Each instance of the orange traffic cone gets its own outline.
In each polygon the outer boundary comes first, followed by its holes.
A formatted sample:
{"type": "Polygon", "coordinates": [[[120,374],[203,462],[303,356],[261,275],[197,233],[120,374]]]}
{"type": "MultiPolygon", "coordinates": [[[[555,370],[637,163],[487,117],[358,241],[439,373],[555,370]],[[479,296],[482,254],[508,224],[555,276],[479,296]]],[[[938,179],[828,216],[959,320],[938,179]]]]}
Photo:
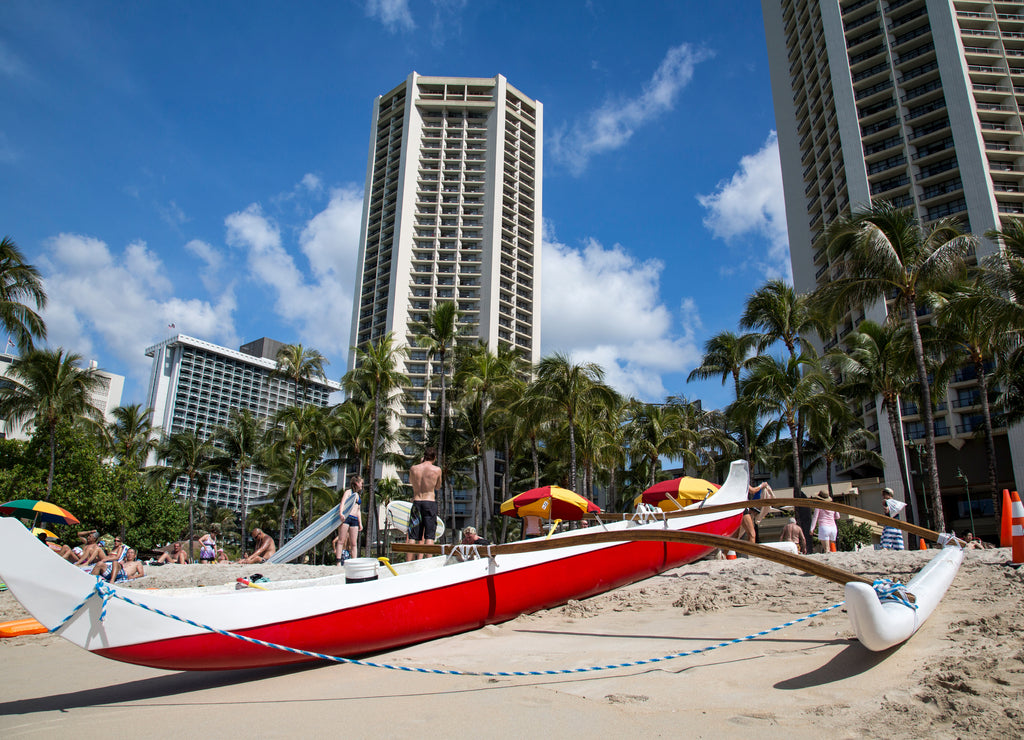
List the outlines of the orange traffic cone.
{"type": "Polygon", "coordinates": [[[925,539],[923,538],[919,538],[919,549],[922,550],[926,550],[928,549],[928,545],[925,539]]]}
{"type": "Polygon", "coordinates": [[[837,552],[837,546],[835,541],[830,541],[829,544],[830,552],[837,552]]]}
{"type": "Polygon", "coordinates": [[[1024,506],[1017,492],[1013,491],[1011,495],[1012,529],[1013,542],[1012,546],[1011,563],[1016,564],[1024,564],[1024,506]]]}
{"type": "Polygon", "coordinates": [[[1012,519],[1011,514],[1012,504],[1009,490],[1004,488],[1001,517],[1000,542],[1000,547],[1012,547],[1012,519]]]}

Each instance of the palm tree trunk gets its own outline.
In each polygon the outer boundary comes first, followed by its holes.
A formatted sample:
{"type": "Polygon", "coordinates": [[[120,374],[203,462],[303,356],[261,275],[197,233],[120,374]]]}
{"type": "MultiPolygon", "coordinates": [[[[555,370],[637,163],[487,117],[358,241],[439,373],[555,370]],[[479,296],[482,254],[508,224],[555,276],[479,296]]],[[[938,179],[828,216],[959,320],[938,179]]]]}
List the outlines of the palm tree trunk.
{"type": "MultiPolygon", "coordinates": [[[[742,427],[743,452],[744,458],[747,465],[748,477],[752,472],[750,453],[750,447],[748,430],[745,424],[742,427]]],[[[737,401],[740,399],[741,388],[740,383],[740,375],[738,370],[733,372],[735,392],[735,397],[737,401]]]]}
{"type": "Polygon", "coordinates": [[[907,299],[911,331],[919,381],[921,388],[922,414],[924,418],[926,446],[933,512],[933,528],[938,531],[945,531],[945,525],[937,463],[934,430],[934,423],[929,382],[928,381],[922,340],[916,312],[916,300],[912,292],[907,299]]]}
{"type": "Polygon", "coordinates": [[[916,495],[913,490],[910,474],[905,455],[906,445],[901,425],[893,411],[893,405],[900,404],[900,398],[897,394],[894,400],[883,399],[883,406],[897,453],[897,459],[901,474],[901,481],[904,488],[904,495],[911,507],[911,512],[915,525],[919,521],[917,513],[916,495]]]}
{"type": "Polygon", "coordinates": [[[570,479],[569,484],[570,490],[576,491],[576,448],[573,413],[569,413],[568,420],[570,451],[570,479]]]}
{"type": "Polygon", "coordinates": [[[366,536],[364,547],[365,557],[371,557],[371,540],[377,540],[376,533],[378,528],[376,509],[376,494],[374,481],[380,422],[380,390],[376,389],[374,399],[373,434],[370,452],[367,478],[364,482],[364,487],[368,487],[369,491],[370,521],[372,525],[366,536]]]}
{"type": "Polygon", "coordinates": [[[246,486],[248,465],[240,470],[240,487],[241,509],[241,557],[247,556],[246,545],[248,532],[247,531],[247,488],[246,486]]]}
{"type": "Polygon", "coordinates": [[[188,510],[189,526],[188,533],[189,555],[189,562],[194,561],[194,550],[193,546],[194,534],[194,511],[192,493],[192,485],[191,478],[187,478],[187,494],[188,510]]]}
{"type": "Polygon", "coordinates": [[[998,478],[997,460],[996,456],[992,426],[990,405],[988,399],[988,380],[985,374],[983,356],[979,353],[975,353],[974,362],[979,383],[983,418],[983,424],[988,462],[988,474],[996,521],[1000,521],[999,517],[1001,501],[997,494],[998,478]]]}
{"type": "Polygon", "coordinates": [[[49,468],[47,480],[47,498],[49,499],[52,493],[52,488],[55,471],[56,437],[56,424],[50,424],[49,449],[50,456],[49,463],[49,468]]]}

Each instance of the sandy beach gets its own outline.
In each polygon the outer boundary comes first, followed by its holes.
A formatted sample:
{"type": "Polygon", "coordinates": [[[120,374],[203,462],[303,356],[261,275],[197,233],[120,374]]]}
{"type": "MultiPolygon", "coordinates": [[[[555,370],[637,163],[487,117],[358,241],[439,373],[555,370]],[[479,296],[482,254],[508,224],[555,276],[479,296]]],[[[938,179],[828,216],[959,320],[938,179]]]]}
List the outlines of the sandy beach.
{"type": "MultiPolygon", "coordinates": [[[[54,636],[40,635],[0,640],[0,732],[6,737],[112,732],[140,737],[167,737],[185,732],[217,735],[383,737],[414,734],[429,737],[469,734],[511,738],[531,734],[576,738],[640,733],[656,737],[675,737],[858,738],[1003,738],[1024,735],[1024,571],[1007,566],[1009,551],[967,551],[963,566],[942,604],[920,632],[901,647],[876,655],[856,643],[842,607],[759,638],[697,655],[609,670],[564,675],[515,677],[445,676],[340,664],[208,673],[169,672],[116,663],[87,653],[54,636]]],[[[463,671],[535,671],[583,668],[658,658],[760,632],[843,600],[842,587],[770,562],[743,559],[702,561],[617,591],[472,632],[374,656],[374,661],[393,665],[463,671]]],[[[335,572],[334,567],[166,565],[132,585],[143,588],[225,583],[257,571],[276,580],[335,572]]],[[[908,580],[930,553],[866,551],[813,556],[866,576],[908,580]]],[[[0,594],[0,622],[28,616],[8,591],[0,594]]]]}

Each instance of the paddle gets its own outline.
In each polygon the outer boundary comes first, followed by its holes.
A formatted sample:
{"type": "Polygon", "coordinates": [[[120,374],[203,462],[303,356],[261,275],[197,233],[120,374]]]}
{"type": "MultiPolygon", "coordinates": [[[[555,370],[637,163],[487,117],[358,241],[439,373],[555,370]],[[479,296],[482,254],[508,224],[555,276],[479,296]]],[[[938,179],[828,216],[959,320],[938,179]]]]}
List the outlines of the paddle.
{"type": "MultiPolygon", "coordinates": [[[[797,506],[831,510],[859,517],[886,526],[897,528],[926,539],[934,541],[940,541],[940,533],[915,525],[894,519],[885,514],[873,512],[848,505],[820,499],[788,498],[772,498],[770,499],[751,500],[672,512],[663,514],[666,518],[689,517],[705,514],[732,511],[749,508],[755,508],[789,506],[797,506]]],[[[967,543],[956,538],[961,547],[967,543]]],[[[608,521],[608,514],[602,514],[604,521],[608,521]]],[[[626,514],[622,518],[631,518],[634,516],[626,514]]]]}
{"type": "Polygon", "coordinates": [[[570,537],[527,540],[503,545],[475,546],[396,544],[392,546],[396,552],[419,553],[430,555],[448,555],[460,547],[477,547],[480,555],[496,555],[539,551],[562,547],[632,541],[654,541],[677,542],[737,551],[789,566],[840,584],[858,582],[872,585],[873,581],[848,571],[774,548],[755,544],[734,538],[704,533],[666,530],[636,530],[619,532],[591,532],[575,534],[570,537]]]}

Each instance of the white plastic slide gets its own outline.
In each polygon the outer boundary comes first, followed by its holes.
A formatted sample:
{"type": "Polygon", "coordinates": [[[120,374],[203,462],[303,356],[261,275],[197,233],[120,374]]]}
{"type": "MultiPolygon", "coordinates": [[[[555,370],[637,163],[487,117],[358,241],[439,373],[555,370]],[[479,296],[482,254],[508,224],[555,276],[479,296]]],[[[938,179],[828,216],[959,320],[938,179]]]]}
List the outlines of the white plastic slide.
{"type": "Polygon", "coordinates": [[[268,559],[268,563],[287,563],[304,554],[310,549],[321,542],[340,526],[341,522],[339,506],[332,506],[329,511],[286,543],[283,547],[268,559]]]}

